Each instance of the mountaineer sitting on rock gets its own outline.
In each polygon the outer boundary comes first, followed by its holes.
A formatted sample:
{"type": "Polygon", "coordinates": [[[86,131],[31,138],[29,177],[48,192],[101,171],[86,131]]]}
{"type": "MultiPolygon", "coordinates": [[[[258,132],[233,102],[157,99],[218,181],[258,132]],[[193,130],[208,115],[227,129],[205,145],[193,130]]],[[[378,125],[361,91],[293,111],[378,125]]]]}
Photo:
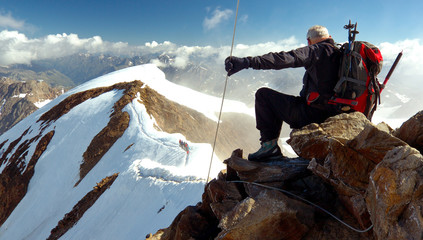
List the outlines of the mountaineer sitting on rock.
{"type": "Polygon", "coordinates": [[[308,46],[286,52],[282,51],[277,53],[272,52],[261,56],[240,58],[236,57],[228,57],[225,61],[225,68],[229,76],[243,69],[253,68],[254,69],[273,69],[277,70],[288,68],[304,67],[306,71],[303,78],[303,87],[299,96],[293,96],[278,92],[268,88],[260,88],[255,95],[256,126],[260,133],[261,148],[256,152],[248,155],[248,159],[252,161],[265,161],[269,160],[280,159],[282,155],[280,148],[277,143],[282,126],[282,122],[288,123],[291,128],[300,128],[311,123],[320,123],[329,117],[339,113],[337,109],[332,105],[328,104],[329,98],[334,94],[333,90],[338,79],[338,71],[341,54],[336,49],[334,41],[329,34],[325,27],[316,25],[309,29],[307,35],[308,46]]]}

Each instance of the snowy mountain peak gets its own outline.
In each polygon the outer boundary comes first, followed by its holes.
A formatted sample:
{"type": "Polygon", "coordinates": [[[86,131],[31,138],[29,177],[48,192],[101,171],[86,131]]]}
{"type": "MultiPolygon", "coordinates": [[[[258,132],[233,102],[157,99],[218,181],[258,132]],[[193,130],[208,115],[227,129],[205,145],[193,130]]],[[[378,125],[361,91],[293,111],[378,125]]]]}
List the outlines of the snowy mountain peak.
{"type": "MultiPolygon", "coordinates": [[[[92,80],[65,93],[20,122],[0,137],[0,239],[134,239],[145,235],[155,229],[166,227],[181,209],[200,200],[208,170],[212,149],[210,144],[216,127],[216,113],[220,106],[220,99],[205,95],[167,81],[163,73],[153,65],[142,65],[111,73],[92,80]]],[[[221,158],[237,147],[249,148],[248,142],[257,137],[252,135],[254,124],[250,109],[241,103],[227,100],[225,107],[216,152],[221,158]],[[240,126],[241,119],[249,124],[240,126]]],[[[212,177],[224,167],[216,156],[212,166],[212,177]]]]}

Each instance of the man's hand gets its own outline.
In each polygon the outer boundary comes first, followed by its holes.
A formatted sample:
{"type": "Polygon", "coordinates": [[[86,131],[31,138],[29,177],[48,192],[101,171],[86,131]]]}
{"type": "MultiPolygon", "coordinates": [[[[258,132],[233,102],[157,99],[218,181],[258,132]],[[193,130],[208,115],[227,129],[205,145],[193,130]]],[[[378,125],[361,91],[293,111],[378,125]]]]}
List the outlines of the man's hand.
{"type": "Polygon", "coordinates": [[[245,69],[249,68],[250,64],[249,59],[247,58],[240,58],[232,56],[233,57],[227,57],[225,60],[225,69],[228,73],[228,76],[230,76],[235,73],[243,69],[245,69]]]}

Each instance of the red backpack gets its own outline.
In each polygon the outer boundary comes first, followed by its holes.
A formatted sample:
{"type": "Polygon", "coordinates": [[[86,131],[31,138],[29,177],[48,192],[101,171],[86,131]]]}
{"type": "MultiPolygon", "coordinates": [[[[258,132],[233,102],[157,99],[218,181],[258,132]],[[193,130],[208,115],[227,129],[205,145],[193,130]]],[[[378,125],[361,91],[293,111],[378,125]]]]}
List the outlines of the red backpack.
{"type": "Polygon", "coordinates": [[[342,52],[342,58],[339,73],[339,79],[334,89],[335,95],[329,100],[329,104],[337,105],[342,112],[348,112],[357,111],[362,112],[370,121],[379,101],[380,104],[380,93],[382,86],[376,77],[381,72],[383,59],[380,50],[375,46],[367,42],[361,41],[355,41],[355,35],[359,33],[356,29],[357,24],[352,25],[351,22],[343,28],[349,29],[349,41],[343,45],[340,49],[342,52]]]}

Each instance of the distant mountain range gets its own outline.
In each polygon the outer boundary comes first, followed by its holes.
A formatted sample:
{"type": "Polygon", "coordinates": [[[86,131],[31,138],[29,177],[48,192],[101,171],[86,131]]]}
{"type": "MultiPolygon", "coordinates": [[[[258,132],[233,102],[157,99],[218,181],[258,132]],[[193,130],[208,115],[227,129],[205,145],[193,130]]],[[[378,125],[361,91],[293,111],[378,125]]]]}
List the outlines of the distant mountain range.
{"type": "Polygon", "coordinates": [[[18,81],[3,77],[0,80],[0,135],[7,130],[36,110],[63,93],[64,92],[63,88],[51,87],[45,82],[40,80],[38,81],[33,80],[27,81],[18,81]]]}
{"type": "MultiPolygon", "coordinates": [[[[174,61],[175,57],[167,54],[153,54],[141,56],[126,57],[82,53],[59,58],[34,61],[29,65],[21,64],[0,67],[0,77],[8,81],[0,81],[0,101],[5,101],[0,118],[0,134],[27,116],[38,108],[34,103],[59,96],[62,91],[66,91],[85,82],[111,72],[133,66],[149,63],[153,60],[158,60],[165,65],[159,68],[165,73],[166,79],[179,85],[185,86],[200,92],[215,96],[221,97],[223,93],[224,83],[226,76],[222,65],[216,64],[214,59],[201,59],[195,62],[188,63],[185,68],[174,67],[174,61]],[[24,96],[32,96],[30,100],[24,97],[11,100],[13,96],[24,96]],[[37,88],[37,93],[32,92],[37,88]],[[14,80],[15,84],[11,84],[14,80]]],[[[282,90],[299,89],[301,74],[297,76],[291,72],[284,74],[275,74],[270,71],[252,71],[241,72],[228,80],[226,98],[239,100],[252,107],[254,103],[254,96],[255,90],[262,86],[267,86],[282,90]]],[[[290,90],[294,94],[297,90],[290,90]]]]}
{"type": "Polygon", "coordinates": [[[124,58],[113,56],[82,54],[76,54],[74,55],[53,59],[33,61],[30,65],[22,64],[17,64],[6,67],[0,68],[0,76],[4,76],[19,80],[37,80],[41,79],[53,86],[73,87],[92,79],[105,74],[111,72],[124,68],[145,63],[145,61],[140,57],[124,58]]]}
{"type": "MultiPolygon", "coordinates": [[[[127,57],[98,54],[91,54],[82,53],[59,58],[34,61],[29,65],[19,64],[0,67],[0,77],[18,81],[41,81],[56,89],[55,92],[60,92],[62,88],[66,91],[87,81],[117,70],[129,67],[157,61],[161,63],[159,68],[165,73],[166,79],[179,85],[185,86],[200,92],[219,97],[223,94],[226,76],[223,64],[216,63],[216,59],[209,57],[193,59],[182,68],[175,65],[175,56],[168,54],[151,54],[140,56],[127,57]]],[[[245,70],[229,77],[225,98],[242,101],[250,107],[254,106],[254,95],[256,90],[261,87],[266,86],[288,94],[297,95],[301,89],[302,83],[303,68],[278,71],[267,70],[265,71],[245,70]]],[[[388,85],[386,92],[382,97],[382,104],[389,109],[388,113],[377,111],[375,115],[376,119],[389,118],[405,118],[410,116],[420,109],[419,104],[405,104],[403,96],[413,101],[414,96],[409,96],[409,92],[394,86],[388,85]]],[[[37,108],[22,106],[13,114],[14,118],[8,118],[7,123],[3,123],[5,118],[0,117],[0,134],[9,127],[2,126],[11,126],[37,108]]],[[[27,94],[27,90],[15,94],[27,94]]]]}
{"type": "MultiPolygon", "coordinates": [[[[59,58],[33,61],[31,65],[17,64],[6,67],[0,67],[0,77],[6,77],[20,81],[37,80],[43,80],[54,87],[60,86],[68,89],[79,85],[89,80],[120,69],[142,64],[149,63],[153,60],[158,60],[166,66],[159,67],[165,74],[168,80],[201,92],[216,96],[222,95],[226,72],[224,71],[223,60],[221,65],[216,63],[215,59],[200,59],[188,63],[185,68],[174,67],[174,61],[175,57],[167,54],[154,54],[130,57],[123,57],[107,55],[89,54],[81,54],[83,53],[59,58]]],[[[292,71],[276,74],[271,71],[258,71],[250,70],[241,72],[231,77],[228,83],[227,94],[229,98],[243,101],[247,104],[252,105],[254,100],[254,93],[256,89],[262,86],[268,86],[273,88],[290,92],[296,94],[301,85],[301,81],[303,69],[298,69],[298,71],[292,71]]]]}

